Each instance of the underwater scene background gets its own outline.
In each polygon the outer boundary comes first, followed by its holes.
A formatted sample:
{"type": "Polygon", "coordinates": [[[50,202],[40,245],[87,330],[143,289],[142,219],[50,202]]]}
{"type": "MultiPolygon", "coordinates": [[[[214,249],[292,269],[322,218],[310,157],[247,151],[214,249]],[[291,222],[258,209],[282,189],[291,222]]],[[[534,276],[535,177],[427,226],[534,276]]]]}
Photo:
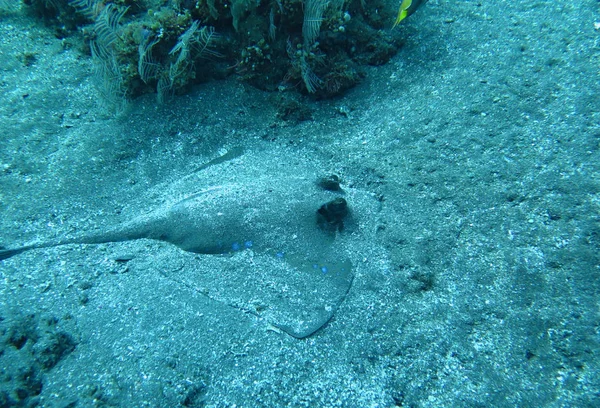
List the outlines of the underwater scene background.
{"type": "Polygon", "coordinates": [[[466,407],[479,406],[600,407],[600,2],[596,0],[453,1],[323,0],[0,0],[0,407],[466,407]]]}

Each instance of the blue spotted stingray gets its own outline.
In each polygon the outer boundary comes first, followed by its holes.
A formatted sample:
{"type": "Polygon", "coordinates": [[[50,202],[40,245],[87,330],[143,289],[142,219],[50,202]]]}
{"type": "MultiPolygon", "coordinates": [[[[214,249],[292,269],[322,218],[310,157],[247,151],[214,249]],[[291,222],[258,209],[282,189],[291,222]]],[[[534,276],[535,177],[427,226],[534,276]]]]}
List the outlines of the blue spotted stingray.
{"type": "Polygon", "coordinates": [[[0,251],[0,260],[7,260],[24,252],[70,244],[96,244],[144,239],[164,241],[188,253],[212,255],[225,254],[247,256],[248,262],[241,262],[235,273],[215,275],[208,281],[198,263],[197,257],[186,257],[184,270],[164,272],[171,278],[194,289],[202,279],[214,288],[215,298],[255,316],[278,330],[297,338],[310,336],[329,322],[350,289],[353,279],[352,263],[338,242],[343,231],[322,229],[317,222],[317,212],[322,205],[340,194],[317,187],[314,180],[301,177],[268,178],[263,177],[241,182],[230,182],[210,187],[117,226],[97,232],[44,241],[40,240],[0,251]],[[252,307],[245,305],[254,301],[261,305],[252,307]]]}

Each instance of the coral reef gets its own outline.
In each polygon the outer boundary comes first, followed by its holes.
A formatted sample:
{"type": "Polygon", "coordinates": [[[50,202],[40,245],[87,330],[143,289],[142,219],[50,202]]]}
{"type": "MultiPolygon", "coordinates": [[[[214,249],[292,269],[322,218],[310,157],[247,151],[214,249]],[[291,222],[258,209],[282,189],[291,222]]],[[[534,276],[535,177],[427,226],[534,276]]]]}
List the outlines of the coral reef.
{"type": "Polygon", "coordinates": [[[188,85],[235,74],[241,80],[264,90],[296,90],[322,99],[339,94],[361,81],[364,65],[385,64],[401,46],[401,30],[392,30],[396,6],[392,3],[376,0],[370,2],[355,0],[231,0],[150,0],[142,1],[120,0],[22,0],[30,12],[48,22],[61,27],[63,36],[80,29],[93,57],[98,86],[106,102],[115,108],[124,100],[154,91],[161,103],[174,93],[184,93],[188,85]]]}

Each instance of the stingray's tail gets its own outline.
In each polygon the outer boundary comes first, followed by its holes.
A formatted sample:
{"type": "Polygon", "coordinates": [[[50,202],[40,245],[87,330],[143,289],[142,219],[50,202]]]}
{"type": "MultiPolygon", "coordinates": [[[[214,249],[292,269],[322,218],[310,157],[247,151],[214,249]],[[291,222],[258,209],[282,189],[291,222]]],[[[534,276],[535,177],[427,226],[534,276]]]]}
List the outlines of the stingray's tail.
{"type": "Polygon", "coordinates": [[[112,236],[105,237],[101,235],[91,235],[89,236],[85,237],[66,238],[53,241],[38,243],[27,244],[20,247],[9,249],[0,249],[0,261],[10,258],[29,250],[36,249],[54,247],[63,245],[76,243],[85,244],[94,244],[108,242],[113,242],[112,236]]]}
{"type": "Polygon", "coordinates": [[[44,243],[33,243],[10,249],[0,249],[0,261],[7,259],[24,252],[30,250],[34,249],[51,247],[63,244],[60,242],[46,242],[44,243]]]}
{"type": "MultiPolygon", "coordinates": [[[[142,238],[150,238],[159,239],[161,238],[152,236],[152,231],[147,228],[146,224],[148,221],[142,222],[131,222],[121,226],[116,227],[107,231],[103,231],[86,235],[64,238],[43,242],[31,242],[23,246],[11,249],[4,249],[0,247],[0,261],[10,258],[21,253],[32,249],[36,249],[54,247],[69,244],[98,244],[112,242],[119,242],[142,238]]],[[[159,217],[154,222],[160,221],[159,217]]]]}
{"type": "Polygon", "coordinates": [[[19,254],[27,250],[33,248],[31,247],[26,246],[24,247],[17,248],[11,249],[4,249],[0,250],[0,261],[6,259],[19,254]]]}

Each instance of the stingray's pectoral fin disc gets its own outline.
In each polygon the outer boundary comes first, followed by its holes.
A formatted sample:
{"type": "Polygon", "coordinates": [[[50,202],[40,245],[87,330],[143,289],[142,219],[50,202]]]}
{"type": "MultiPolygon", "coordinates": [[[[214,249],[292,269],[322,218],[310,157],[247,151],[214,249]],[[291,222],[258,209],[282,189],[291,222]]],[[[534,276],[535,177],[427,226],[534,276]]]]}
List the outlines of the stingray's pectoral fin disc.
{"type": "Polygon", "coordinates": [[[185,285],[210,298],[255,316],[261,321],[277,328],[291,336],[298,338],[304,338],[310,336],[328,323],[346,296],[352,284],[353,273],[350,261],[339,255],[319,252],[308,256],[301,253],[272,252],[258,253],[251,251],[242,251],[226,258],[212,256],[188,257],[180,268],[160,271],[165,275],[185,285]]]}
{"type": "Polygon", "coordinates": [[[278,305],[267,312],[265,316],[272,325],[297,338],[304,338],[313,334],[326,325],[332,318],[349,291],[353,280],[352,266],[349,260],[332,257],[321,257],[317,259],[305,259],[299,256],[290,257],[286,260],[288,273],[286,278],[281,277],[288,289],[284,293],[284,298],[278,305]]]}

